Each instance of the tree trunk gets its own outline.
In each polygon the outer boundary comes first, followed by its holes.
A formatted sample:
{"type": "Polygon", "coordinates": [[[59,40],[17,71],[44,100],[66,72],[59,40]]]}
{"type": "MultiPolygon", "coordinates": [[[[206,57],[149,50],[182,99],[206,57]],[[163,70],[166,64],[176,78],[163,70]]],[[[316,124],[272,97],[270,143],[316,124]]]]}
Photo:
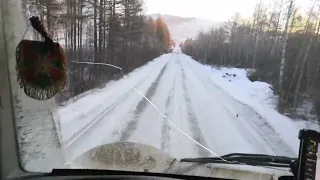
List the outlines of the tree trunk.
{"type": "MultiPolygon", "coordinates": [[[[308,35],[310,36],[309,38],[307,47],[302,61],[301,71],[298,78],[296,87],[295,92],[294,98],[293,107],[297,107],[297,104],[299,93],[301,86],[301,82],[306,66],[309,53],[313,41],[313,37],[312,35],[308,35]]],[[[312,20],[311,20],[314,8],[316,1],[314,1],[312,8],[310,10],[309,14],[304,30],[305,30],[305,34],[308,34],[308,29],[310,24],[312,20]]],[[[314,32],[314,30],[312,26],[310,30],[312,32],[314,32]]],[[[319,14],[320,10],[319,12],[318,10],[318,16],[319,14]]]]}
{"type": "Polygon", "coordinates": [[[285,102],[287,102],[289,97],[289,93],[290,93],[293,86],[294,81],[296,80],[296,76],[297,76],[300,64],[300,59],[303,53],[303,49],[301,48],[299,51],[299,53],[296,59],[296,64],[294,72],[292,77],[291,80],[288,90],[286,95],[285,102]]]}
{"type": "Polygon", "coordinates": [[[103,1],[105,0],[100,0],[99,11],[99,46],[98,44],[99,50],[99,54],[100,62],[102,62],[102,48],[103,38],[104,40],[103,35],[103,21],[104,23],[103,14],[103,1]]]}
{"type": "Polygon", "coordinates": [[[286,51],[288,36],[288,28],[291,15],[293,3],[294,3],[294,0],[290,0],[287,13],[285,28],[284,30],[283,37],[282,49],[281,56],[280,68],[278,90],[279,88],[279,95],[278,110],[281,112],[283,112],[284,99],[283,84],[283,79],[284,71],[286,60],[286,51]]]}
{"type": "Polygon", "coordinates": [[[74,36],[73,41],[74,41],[73,43],[74,47],[73,45],[74,48],[73,49],[74,58],[73,60],[77,61],[78,59],[76,52],[77,48],[77,21],[76,17],[77,15],[77,11],[76,0],[74,0],[73,3],[73,19],[72,17],[73,21],[73,32],[74,36]]]}
{"type": "Polygon", "coordinates": [[[258,43],[258,37],[256,37],[255,41],[254,52],[253,57],[252,68],[255,69],[256,62],[256,58],[258,46],[259,41],[258,43]]]}
{"type": "MultiPolygon", "coordinates": [[[[83,31],[83,22],[82,18],[80,19],[79,20],[79,26],[78,28],[79,32],[78,36],[79,34],[79,43],[78,41],[79,45],[78,49],[79,53],[79,57],[82,57],[82,47],[83,31]]],[[[83,12],[82,13],[83,9],[83,0],[80,0],[79,5],[80,3],[79,8],[79,17],[81,17],[83,12]]]]}
{"type": "Polygon", "coordinates": [[[310,37],[309,40],[307,48],[305,54],[303,58],[301,69],[301,71],[299,75],[299,77],[297,81],[297,84],[294,97],[293,107],[297,107],[298,94],[300,89],[301,83],[302,78],[304,73],[306,63],[309,53],[310,49],[313,39],[314,38],[310,37]]]}
{"type": "Polygon", "coordinates": [[[97,35],[97,0],[94,0],[94,31],[93,29],[94,33],[94,41],[93,39],[94,43],[94,62],[98,62],[97,53],[98,55],[97,35]]]}

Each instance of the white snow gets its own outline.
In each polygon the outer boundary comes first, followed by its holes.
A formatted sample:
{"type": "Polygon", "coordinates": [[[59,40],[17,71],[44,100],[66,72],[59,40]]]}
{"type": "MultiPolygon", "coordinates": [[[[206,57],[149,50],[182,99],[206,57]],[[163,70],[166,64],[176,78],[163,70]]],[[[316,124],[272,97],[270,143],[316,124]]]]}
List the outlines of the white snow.
{"type": "Polygon", "coordinates": [[[88,125],[88,123],[91,123],[93,119],[91,118],[97,116],[103,112],[105,107],[116,103],[121,97],[125,93],[145,78],[154,71],[154,68],[161,66],[162,62],[158,63],[160,58],[156,59],[150,63],[145,66],[136,70],[127,76],[129,80],[122,79],[116,82],[114,81],[107,84],[105,88],[99,91],[84,97],[69,105],[59,110],[60,117],[60,121],[62,122],[61,128],[63,140],[67,140],[75,133],[80,131],[88,125]],[[87,115],[90,114],[90,116],[87,115]]]}
{"type": "Polygon", "coordinates": [[[136,88],[143,93],[147,90],[150,85],[156,78],[160,71],[167,61],[166,57],[167,55],[163,55],[144,66],[135,70],[127,76],[128,80],[122,79],[116,82],[108,83],[105,89],[100,92],[92,94],[80,99],[72,104],[59,110],[60,117],[61,131],[64,146],[76,147],[68,150],[67,153],[72,154],[71,158],[78,156],[85,151],[96,146],[105,143],[117,141],[117,130],[124,128],[125,121],[121,121],[121,117],[113,117],[113,113],[120,116],[130,115],[130,113],[126,114],[130,109],[134,109],[136,105],[142,98],[138,94],[133,92],[132,87],[136,88]],[[78,144],[79,138],[83,142],[80,147],[74,146],[74,144],[78,144]],[[94,132],[87,133],[87,130],[93,127],[95,128],[94,132]],[[126,100],[127,103],[121,103],[126,100]]]}
{"type": "Polygon", "coordinates": [[[122,141],[136,142],[152,146],[170,154],[175,158],[224,155],[230,153],[261,153],[296,157],[299,143],[297,137],[300,126],[296,125],[292,120],[278,113],[275,109],[275,99],[270,85],[262,82],[252,82],[246,77],[247,70],[232,68],[216,68],[202,65],[175,49],[174,53],[164,55],[131,73],[124,79],[108,83],[104,89],[94,92],[79,99],[73,103],[59,109],[62,142],[68,162],[70,162],[85,152],[100,145],[122,141]],[[211,150],[208,151],[196,144],[189,138],[191,138],[211,150]],[[140,93],[147,97],[157,108],[155,108],[139,94],[140,93]],[[133,86],[140,92],[138,93],[132,89],[133,86]],[[185,135],[178,131],[183,131],[185,135]]]}
{"type": "MultiPolygon", "coordinates": [[[[238,152],[249,153],[261,153],[292,156],[297,156],[299,142],[297,135],[300,128],[320,129],[319,125],[313,122],[295,121],[278,113],[275,109],[275,99],[269,84],[261,82],[252,82],[247,79],[245,70],[233,68],[223,68],[219,69],[201,65],[176,49],[173,54],[167,54],[155,59],[151,62],[129,74],[126,79],[122,79],[108,83],[104,89],[92,91],[76,101],[58,109],[56,114],[53,101],[39,102],[26,97],[17,84],[14,66],[14,51],[10,51],[10,74],[13,92],[19,101],[15,106],[17,131],[21,161],[25,169],[31,171],[49,172],[53,168],[62,168],[64,161],[70,162],[87,151],[102,144],[124,141],[144,143],[160,149],[177,158],[222,155],[238,152]],[[135,91],[132,87],[136,88],[140,93],[146,96],[163,113],[160,113],[135,91]],[[60,145],[56,137],[55,126],[59,126],[59,139],[64,150],[63,158],[60,150],[60,145]],[[189,139],[194,139],[211,150],[211,154],[189,139]],[[178,128],[188,135],[181,134],[176,128],[178,128]],[[227,73],[235,75],[222,77],[227,73]],[[168,121],[173,122],[176,127],[172,126],[168,121]],[[57,124],[53,124],[54,119],[57,124]]],[[[20,17],[19,21],[11,21],[7,27],[15,27],[21,31],[17,34],[5,28],[6,36],[15,37],[13,41],[7,42],[9,49],[14,49],[24,31],[23,19],[21,14],[8,13],[8,19],[18,19],[15,15],[20,17]]],[[[10,1],[10,7],[17,7],[17,12],[22,12],[16,4],[20,1],[10,1]]]]}
{"type": "Polygon", "coordinates": [[[251,82],[247,77],[247,72],[245,69],[231,68],[213,68],[209,66],[205,66],[207,70],[211,72],[212,76],[211,78],[213,82],[219,86],[233,97],[239,101],[250,106],[264,118],[268,121],[268,122],[281,137],[285,141],[293,148],[296,153],[298,153],[299,143],[298,136],[299,130],[306,128],[315,130],[320,131],[320,127],[318,123],[311,121],[305,121],[293,120],[279,113],[275,110],[276,106],[276,99],[273,91],[271,85],[264,82],[254,81],[256,82],[251,82]],[[235,74],[237,76],[232,76],[235,74]]]}
{"type": "Polygon", "coordinates": [[[231,94],[235,96],[240,96],[244,102],[253,100],[262,103],[262,104],[271,108],[275,108],[276,99],[274,97],[274,93],[272,89],[272,86],[264,82],[257,81],[251,82],[247,77],[247,70],[243,69],[233,68],[227,68],[223,67],[218,69],[217,68],[213,68],[209,66],[204,66],[211,71],[213,78],[214,82],[231,94]]]}

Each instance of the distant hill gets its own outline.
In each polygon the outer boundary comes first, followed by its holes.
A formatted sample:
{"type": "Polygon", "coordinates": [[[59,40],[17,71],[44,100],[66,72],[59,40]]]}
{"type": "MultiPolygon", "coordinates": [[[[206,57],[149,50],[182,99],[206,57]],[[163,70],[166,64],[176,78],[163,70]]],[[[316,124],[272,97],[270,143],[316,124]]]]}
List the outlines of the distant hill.
{"type": "Polygon", "coordinates": [[[224,23],[220,22],[214,22],[198,18],[190,17],[190,18],[175,16],[164,14],[150,14],[152,15],[147,15],[155,19],[160,15],[164,20],[168,27],[171,34],[171,38],[176,42],[178,43],[183,42],[188,38],[194,38],[201,30],[206,31],[213,27],[214,28],[218,28],[224,23]]]}

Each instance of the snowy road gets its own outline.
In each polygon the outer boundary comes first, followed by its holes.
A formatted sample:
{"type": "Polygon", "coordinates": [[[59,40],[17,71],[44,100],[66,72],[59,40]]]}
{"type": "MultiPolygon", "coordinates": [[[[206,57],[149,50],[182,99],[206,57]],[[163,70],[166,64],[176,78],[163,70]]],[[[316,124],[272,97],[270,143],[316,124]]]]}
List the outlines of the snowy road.
{"type": "Polygon", "coordinates": [[[230,153],[260,153],[276,155],[296,156],[291,147],[282,140],[278,133],[256,112],[250,107],[239,102],[212,81],[209,72],[204,70],[203,66],[184,54],[178,53],[170,53],[162,56],[130,74],[127,80],[123,79],[112,83],[99,92],[81,99],[70,105],[60,110],[62,143],[70,161],[86,151],[99,145],[121,141],[137,142],[153,146],[166,152],[177,158],[207,156],[215,156],[206,150],[193,142],[173,127],[163,116],[164,115],[178,127],[191,137],[217,154],[222,155],[230,153]],[[132,85],[147,97],[162,113],[155,108],[146,100],[132,89],[132,85]]]}

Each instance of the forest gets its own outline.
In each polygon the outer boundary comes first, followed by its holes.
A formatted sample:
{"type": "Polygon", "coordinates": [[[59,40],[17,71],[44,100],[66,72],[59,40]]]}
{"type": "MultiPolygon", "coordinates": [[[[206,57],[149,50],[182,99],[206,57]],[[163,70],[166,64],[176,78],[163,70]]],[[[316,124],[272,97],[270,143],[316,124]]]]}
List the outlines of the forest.
{"type": "MultiPolygon", "coordinates": [[[[120,78],[123,73],[127,73],[143,65],[162,54],[171,51],[171,40],[168,28],[161,17],[154,19],[147,17],[144,13],[144,2],[141,0],[22,0],[23,12],[27,24],[29,23],[28,18],[32,16],[39,16],[52,38],[63,46],[67,57],[68,73],[68,82],[66,88],[57,96],[56,101],[61,102],[67,100],[85,91],[105,85],[108,81],[120,78]],[[111,64],[122,68],[122,71],[115,68],[99,65],[94,65],[91,63],[102,63],[111,64]],[[92,64],[78,63],[80,62],[88,62],[92,64]]],[[[35,32],[32,33],[35,40],[41,40],[40,35],[35,32]]]]}
{"type": "MultiPolygon", "coordinates": [[[[231,67],[246,68],[251,70],[249,77],[251,81],[262,81],[267,82],[273,85],[274,91],[278,98],[278,108],[279,112],[288,114],[290,116],[295,117],[299,116],[300,111],[308,102],[312,107],[309,113],[315,118],[320,119],[320,59],[320,43],[319,39],[320,19],[320,5],[318,0],[311,1],[309,9],[304,10],[293,0],[276,0],[270,4],[266,4],[259,2],[255,7],[254,12],[250,18],[242,18],[238,12],[227,22],[222,27],[214,28],[207,32],[200,32],[195,39],[187,39],[184,43],[180,44],[184,53],[188,54],[201,63],[210,65],[231,67]]],[[[311,118],[309,117],[302,117],[305,119],[311,118]]]]}

